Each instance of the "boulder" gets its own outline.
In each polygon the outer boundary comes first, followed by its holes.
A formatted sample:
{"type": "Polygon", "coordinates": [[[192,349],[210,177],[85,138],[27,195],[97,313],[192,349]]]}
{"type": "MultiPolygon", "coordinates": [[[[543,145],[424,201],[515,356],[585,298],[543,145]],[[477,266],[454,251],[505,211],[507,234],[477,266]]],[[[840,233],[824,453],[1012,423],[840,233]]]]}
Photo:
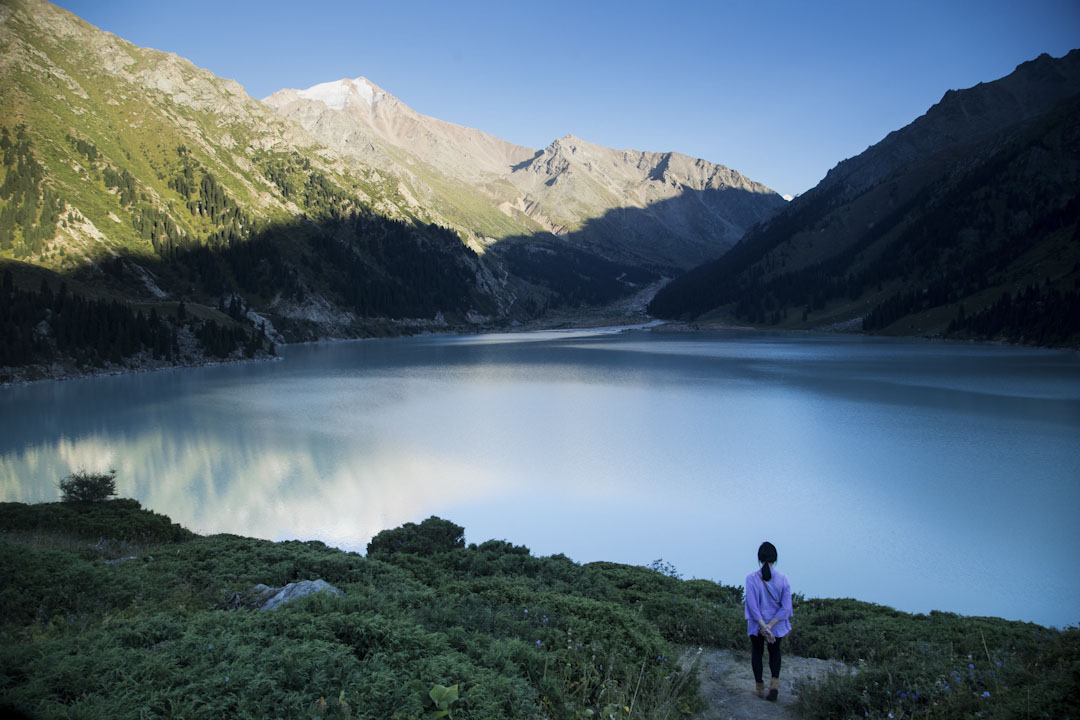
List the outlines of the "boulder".
{"type": "Polygon", "coordinates": [[[254,591],[263,597],[276,590],[274,594],[260,606],[260,610],[273,610],[287,603],[308,595],[321,592],[327,592],[337,595],[344,595],[344,592],[321,579],[312,581],[308,580],[288,584],[281,589],[271,588],[261,584],[254,587],[254,591]]]}

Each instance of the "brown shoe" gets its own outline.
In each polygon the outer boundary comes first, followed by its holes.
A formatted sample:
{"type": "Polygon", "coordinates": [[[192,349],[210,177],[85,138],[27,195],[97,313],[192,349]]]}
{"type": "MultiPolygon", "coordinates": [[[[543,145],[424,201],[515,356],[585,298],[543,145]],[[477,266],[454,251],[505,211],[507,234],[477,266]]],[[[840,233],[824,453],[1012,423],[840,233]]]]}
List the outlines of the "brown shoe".
{"type": "Polygon", "coordinates": [[[768,693],[766,699],[770,701],[776,701],[778,696],[779,682],[779,678],[770,678],[770,688],[768,693]]]}
{"type": "Polygon", "coordinates": [[[764,683],[762,682],[756,682],[755,690],[755,694],[760,698],[765,698],[764,683]]]}

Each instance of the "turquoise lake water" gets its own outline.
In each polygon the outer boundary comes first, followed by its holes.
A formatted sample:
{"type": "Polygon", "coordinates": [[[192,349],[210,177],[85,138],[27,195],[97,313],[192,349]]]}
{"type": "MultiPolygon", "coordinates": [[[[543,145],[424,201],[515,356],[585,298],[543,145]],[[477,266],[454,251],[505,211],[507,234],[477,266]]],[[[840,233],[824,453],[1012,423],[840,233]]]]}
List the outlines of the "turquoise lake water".
{"type": "Polygon", "coordinates": [[[863,337],[738,333],[570,331],[473,336],[436,336],[287,347],[282,360],[0,388],[0,499],[33,502],[57,500],[56,480],[75,469],[117,469],[120,492],[200,533],[228,532],[272,539],[301,538],[361,551],[378,531],[438,514],[464,526],[469,543],[497,538],[528,546],[536,555],[563,553],[580,562],[604,560],[644,565],[661,558],[684,575],[739,585],[754,568],[757,544],[771,539],[796,591],[810,596],[854,597],[920,613],[935,609],[1065,626],[1080,623],[1080,356],[1076,352],[863,337]]]}

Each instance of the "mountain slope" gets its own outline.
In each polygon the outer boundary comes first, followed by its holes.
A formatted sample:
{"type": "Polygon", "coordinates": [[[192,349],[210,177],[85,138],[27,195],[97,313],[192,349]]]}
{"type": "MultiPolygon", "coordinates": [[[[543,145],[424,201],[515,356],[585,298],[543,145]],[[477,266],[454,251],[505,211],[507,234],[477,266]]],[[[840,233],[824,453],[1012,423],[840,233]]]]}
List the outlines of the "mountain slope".
{"type": "Polygon", "coordinates": [[[0,264],[5,272],[0,302],[0,366],[74,361],[77,366],[187,362],[239,354],[263,334],[286,339],[362,334],[498,318],[511,299],[494,274],[454,233],[417,219],[394,185],[367,168],[347,166],[306,131],[245,94],[242,88],[173,55],[136,47],[46,2],[16,0],[0,5],[0,264]],[[152,312],[169,342],[155,343],[143,329],[152,312]],[[113,343],[108,337],[119,322],[135,340],[113,343]],[[92,333],[66,335],[71,327],[92,328],[92,333]],[[73,312],[84,319],[72,326],[73,312]]]}
{"type": "Polygon", "coordinates": [[[792,202],[788,209],[753,229],[727,256],[686,273],[658,294],[650,309],[662,317],[707,318],[793,327],[832,327],[890,333],[975,335],[1050,344],[1080,341],[1072,308],[1080,269],[1080,245],[1077,241],[1079,129],[1080,50],[1057,60],[1045,56],[1020,66],[1009,77],[962,91],[951,91],[922,117],[861,154],[836,166],[819,186],[792,202]],[[1001,322],[981,322],[973,317],[998,316],[1001,322]],[[1013,320],[1004,320],[1003,302],[1011,308],[1013,320]]]}
{"type": "Polygon", "coordinates": [[[559,236],[575,231],[578,245],[599,248],[606,256],[656,267],[689,267],[730,249],[746,229],[787,204],[778,194],[726,167],[676,153],[660,153],[610,149],[569,136],[557,140],[528,161],[512,168],[508,178],[520,194],[521,210],[559,236]],[[624,221],[632,209],[634,223],[624,221]]]}
{"type": "Polygon", "coordinates": [[[674,153],[616,151],[567,135],[539,151],[515,145],[485,133],[419,114],[363,77],[324,83],[305,90],[286,89],[273,94],[263,101],[341,153],[395,176],[432,216],[477,237],[482,244],[544,232],[562,238],[574,233],[574,246],[614,261],[659,269],[685,268],[722,253],[750,226],[786,204],[778,194],[728,168],[674,153]],[[628,225],[618,221],[620,209],[647,211],[634,216],[646,224],[628,225]],[[664,212],[647,212],[652,205],[678,198],[680,202],[664,204],[664,212]]]}
{"type": "Polygon", "coordinates": [[[534,151],[511,144],[480,131],[423,116],[363,77],[320,84],[305,90],[281,90],[262,101],[288,119],[309,130],[318,140],[352,161],[352,168],[377,168],[410,200],[412,212],[428,221],[442,221],[486,238],[541,229],[523,217],[510,217],[491,205],[481,187],[496,182],[502,169],[531,157],[534,151]]]}

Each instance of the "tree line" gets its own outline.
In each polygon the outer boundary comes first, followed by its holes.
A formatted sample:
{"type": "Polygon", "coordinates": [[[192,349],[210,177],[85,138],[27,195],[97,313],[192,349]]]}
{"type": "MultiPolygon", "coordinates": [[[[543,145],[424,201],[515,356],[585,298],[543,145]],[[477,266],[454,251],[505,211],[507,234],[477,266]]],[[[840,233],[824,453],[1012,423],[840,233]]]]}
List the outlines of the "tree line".
{"type": "Polygon", "coordinates": [[[948,333],[981,339],[999,339],[1011,342],[1051,346],[1080,344],[1080,291],[1063,291],[1043,285],[1031,284],[1013,294],[1004,293],[990,306],[969,315],[961,304],[957,316],[949,325],[948,333]]]}
{"type": "Polygon", "coordinates": [[[192,333],[204,353],[221,359],[240,352],[249,357],[261,351],[273,353],[273,347],[262,328],[251,330],[235,325],[223,325],[211,319],[202,320],[189,316],[182,301],[174,313],[160,313],[156,307],[146,311],[116,300],[94,299],[72,293],[62,281],[57,291],[44,279],[36,291],[16,288],[11,269],[6,269],[0,281],[0,366],[13,367],[70,359],[83,366],[102,367],[108,364],[121,365],[140,355],[172,363],[182,360],[179,333],[186,328],[192,333]]]}
{"type": "Polygon", "coordinates": [[[38,253],[55,234],[61,210],[64,204],[59,196],[45,181],[45,170],[33,155],[31,142],[24,123],[15,128],[14,139],[6,127],[0,127],[0,152],[3,161],[4,179],[0,186],[0,198],[4,203],[0,210],[0,250],[13,250],[14,257],[21,258],[38,253]]]}

